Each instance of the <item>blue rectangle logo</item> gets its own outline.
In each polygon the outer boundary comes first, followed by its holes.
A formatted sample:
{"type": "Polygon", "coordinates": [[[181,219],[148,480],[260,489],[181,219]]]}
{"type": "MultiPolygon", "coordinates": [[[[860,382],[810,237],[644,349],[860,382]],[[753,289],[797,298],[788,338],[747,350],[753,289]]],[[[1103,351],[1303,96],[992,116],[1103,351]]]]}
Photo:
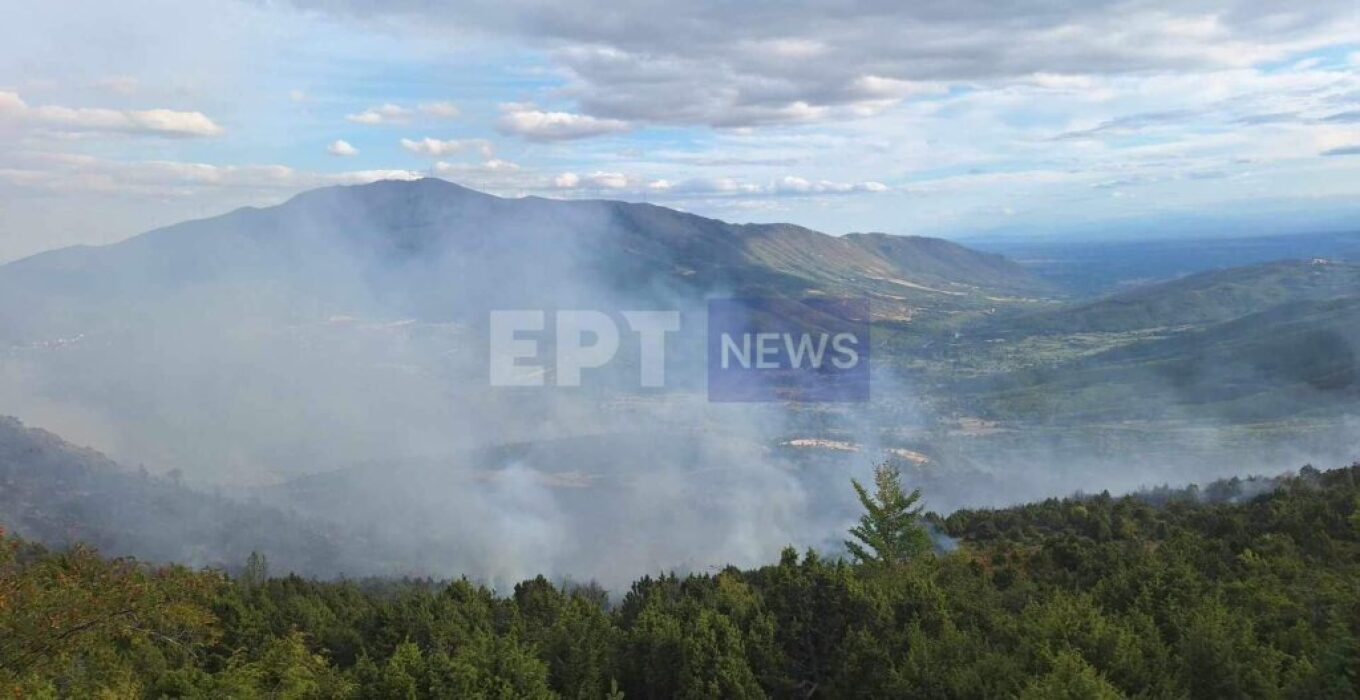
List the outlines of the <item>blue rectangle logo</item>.
{"type": "Polygon", "coordinates": [[[748,298],[710,300],[708,306],[708,331],[707,348],[709,401],[719,402],[864,402],[869,400],[870,318],[867,298],[748,298]]]}

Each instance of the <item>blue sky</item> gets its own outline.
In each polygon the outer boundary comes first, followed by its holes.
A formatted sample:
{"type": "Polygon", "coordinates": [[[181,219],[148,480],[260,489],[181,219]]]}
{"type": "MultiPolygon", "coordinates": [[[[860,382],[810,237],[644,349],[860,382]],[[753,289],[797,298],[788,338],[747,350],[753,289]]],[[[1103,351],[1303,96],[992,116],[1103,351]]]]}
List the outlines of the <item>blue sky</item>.
{"type": "Polygon", "coordinates": [[[964,238],[981,235],[1120,236],[1289,231],[1348,226],[1360,210],[1360,6],[1351,0],[1286,7],[1264,2],[1138,2],[890,3],[573,2],[237,2],[25,3],[1,0],[8,21],[0,28],[0,261],[66,245],[107,243],[174,221],[278,202],[311,187],[431,174],[504,196],[602,197],[651,202],[735,221],[791,221],[834,233],[871,230],[964,238]]]}

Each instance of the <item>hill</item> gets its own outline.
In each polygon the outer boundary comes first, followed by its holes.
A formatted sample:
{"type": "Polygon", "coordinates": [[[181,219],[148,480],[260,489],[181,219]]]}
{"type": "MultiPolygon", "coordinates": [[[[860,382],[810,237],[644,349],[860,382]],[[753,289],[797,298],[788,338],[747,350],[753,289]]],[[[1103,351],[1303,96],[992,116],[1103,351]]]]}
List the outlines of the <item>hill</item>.
{"type": "Polygon", "coordinates": [[[255,550],[265,551],[304,570],[335,575],[345,570],[332,537],[274,508],[194,491],[171,478],[156,477],[123,468],[97,452],[72,445],[46,431],[26,428],[15,419],[0,416],[0,526],[12,533],[57,547],[83,541],[111,554],[158,562],[177,562],[197,566],[237,567],[255,550]]]}
{"type": "Polygon", "coordinates": [[[1012,260],[995,253],[983,253],[943,239],[915,236],[898,236],[879,233],[855,234],[842,237],[858,246],[892,262],[902,277],[913,280],[918,284],[926,284],[956,291],[979,291],[990,294],[1004,294],[1038,296],[1055,296],[1058,287],[1046,283],[1012,260]]]}
{"type": "Polygon", "coordinates": [[[1118,332],[1222,322],[1288,302],[1331,299],[1360,294],[1360,263],[1338,262],[1318,259],[1279,261],[1241,267],[1200,272],[1177,279],[1139,287],[1090,302],[1022,316],[1002,322],[995,329],[1004,334],[1118,332]]]}
{"type": "MultiPolygon", "coordinates": [[[[1360,296],[1323,300],[1296,300],[1220,323],[1207,324],[1164,337],[1135,342],[1061,364],[965,382],[966,391],[980,392],[979,403],[993,406],[993,414],[1015,417],[1040,415],[1065,420],[1103,420],[1117,417],[1158,416],[1170,412],[1204,420],[1256,421],[1348,411],[1360,397],[1360,296]]],[[[1321,284],[1304,293],[1339,290],[1321,284]]],[[[1232,304],[1214,306],[1215,313],[1227,313],[1232,304]]],[[[1295,266],[1272,266],[1289,270],[1295,266]]]]}

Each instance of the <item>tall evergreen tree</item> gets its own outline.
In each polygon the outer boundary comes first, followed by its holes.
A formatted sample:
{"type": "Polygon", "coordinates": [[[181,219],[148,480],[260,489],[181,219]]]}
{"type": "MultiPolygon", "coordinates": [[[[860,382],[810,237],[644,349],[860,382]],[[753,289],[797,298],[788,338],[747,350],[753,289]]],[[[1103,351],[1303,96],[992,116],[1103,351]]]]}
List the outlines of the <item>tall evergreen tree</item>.
{"type": "Polygon", "coordinates": [[[267,559],[264,554],[257,551],[252,551],[248,558],[241,576],[243,583],[249,588],[254,588],[262,585],[267,581],[269,574],[267,559]]]}
{"type": "Polygon", "coordinates": [[[925,528],[920,523],[922,508],[918,503],[921,497],[920,489],[907,493],[903,487],[899,470],[888,462],[875,465],[874,474],[875,493],[871,496],[863,485],[855,479],[850,480],[865,511],[857,526],[849,530],[854,539],[845,541],[845,545],[855,560],[862,563],[901,564],[930,551],[931,541],[925,528]]]}

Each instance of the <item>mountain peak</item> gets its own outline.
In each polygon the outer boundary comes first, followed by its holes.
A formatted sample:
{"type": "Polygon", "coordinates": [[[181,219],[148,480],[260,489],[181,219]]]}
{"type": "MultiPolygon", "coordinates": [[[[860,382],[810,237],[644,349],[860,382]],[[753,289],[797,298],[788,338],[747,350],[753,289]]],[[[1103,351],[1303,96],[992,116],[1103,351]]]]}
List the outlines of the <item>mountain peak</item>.
{"type": "Polygon", "coordinates": [[[448,197],[470,197],[492,199],[501,198],[446,180],[433,177],[424,177],[416,179],[384,179],[366,183],[349,185],[337,185],[310,190],[298,194],[287,201],[285,205],[318,201],[331,202],[346,200],[373,204],[400,198],[448,197]]]}

